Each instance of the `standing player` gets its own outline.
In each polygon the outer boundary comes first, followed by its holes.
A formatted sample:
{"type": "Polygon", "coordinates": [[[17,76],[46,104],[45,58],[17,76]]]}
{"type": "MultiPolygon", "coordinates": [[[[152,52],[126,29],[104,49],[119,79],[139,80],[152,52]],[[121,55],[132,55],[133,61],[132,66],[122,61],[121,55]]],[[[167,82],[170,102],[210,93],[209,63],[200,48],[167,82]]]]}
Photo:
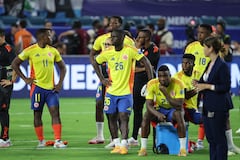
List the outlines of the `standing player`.
{"type": "MultiPolygon", "coordinates": [[[[104,139],[103,131],[104,127],[104,121],[103,106],[105,90],[105,85],[104,87],[100,81],[97,91],[96,96],[96,113],[95,111],[96,120],[97,136],[94,138],[88,141],[89,144],[95,144],[104,143],[105,140],[104,139]]],[[[94,56],[98,55],[102,51],[103,51],[109,46],[107,40],[108,39],[109,39],[111,35],[111,31],[115,29],[119,29],[121,27],[122,23],[122,18],[118,16],[113,16],[110,18],[109,29],[110,27],[110,32],[102,35],[98,37],[95,41],[93,45],[93,47],[90,53],[90,60],[92,64],[94,61],[94,56]]],[[[124,44],[132,45],[133,46],[135,45],[133,40],[130,37],[126,36],[125,35],[124,44]]],[[[108,76],[106,69],[106,63],[102,64],[102,71],[105,78],[109,77],[108,76]]],[[[108,148],[115,147],[113,142],[106,146],[106,148],[108,148]]]]}
{"type": "Polygon", "coordinates": [[[166,121],[174,123],[172,124],[177,124],[177,130],[179,138],[180,144],[180,149],[179,156],[186,156],[186,134],[184,120],[182,112],[182,108],[184,100],[184,84],[179,80],[175,78],[171,78],[169,69],[166,65],[162,65],[158,70],[158,78],[151,80],[147,83],[147,89],[146,102],[147,110],[143,118],[141,134],[141,148],[137,155],[142,156],[147,156],[147,145],[148,137],[150,133],[150,122],[152,121],[161,122],[166,121]]]}
{"type": "Polygon", "coordinates": [[[25,82],[27,84],[31,85],[30,95],[31,99],[31,108],[34,113],[34,125],[36,134],[39,141],[38,147],[43,147],[46,145],[45,143],[43,131],[42,115],[44,104],[46,103],[51,116],[52,122],[52,126],[54,134],[55,141],[54,148],[65,148],[66,146],[61,139],[61,133],[62,127],[60,118],[59,105],[59,92],[61,89],[64,78],[66,73],[66,69],[65,64],[56,48],[50,46],[52,41],[51,40],[51,30],[45,28],[43,29],[39,29],[36,33],[37,43],[25,49],[16,57],[12,63],[12,67],[16,72],[25,82]],[[31,74],[29,78],[25,76],[20,69],[20,65],[24,60],[29,60],[29,64],[31,69],[31,74]],[[60,78],[57,84],[54,86],[54,65],[55,61],[58,66],[60,70],[60,78]]]}
{"type": "MultiPolygon", "coordinates": [[[[212,26],[208,24],[200,24],[197,31],[197,38],[198,40],[193,42],[186,46],[185,53],[190,53],[194,55],[195,56],[195,60],[194,65],[195,63],[194,70],[199,72],[198,77],[194,77],[197,79],[195,80],[199,80],[204,72],[207,65],[210,60],[208,57],[205,57],[204,52],[203,41],[212,34],[212,26]]],[[[203,142],[205,134],[203,124],[200,124],[198,132],[198,140],[196,144],[197,150],[204,149],[203,142]]]]}
{"type": "MultiPolygon", "coordinates": [[[[203,41],[212,34],[212,26],[208,24],[201,24],[198,28],[198,41],[193,42],[189,44],[186,48],[185,53],[190,53],[194,55],[195,57],[195,63],[194,70],[200,72],[200,76],[195,78],[197,79],[195,80],[199,80],[203,74],[210,60],[208,57],[205,57],[204,52],[203,41]]],[[[229,116],[227,122],[227,125],[226,134],[228,146],[228,155],[240,154],[240,149],[234,144],[232,136],[232,130],[230,126],[229,116]]],[[[198,139],[197,144],[197,149],[203,149],[203,141],[205,134],[203,124],[200,124],[199,131],[198,139]]]]}
{"type": "Polygon", "coordinates": [[[129,116],[131,112],[133,103],[132,96],[132,91],[134,74],[135,60],[139,60],[142,64],[143,63],[146,69],[149,81],[153,76],[150,62],[147,59],[143,54],[139,53],[135,47],[128,46],[123,44],[124,38],[126,33],[122,30],[113,30],[111,34],[111,38],[113,46],[106,50],[96,57],[96,60],[92,63],[95,70],[100,80],[106,87],[106,92],[104,104],[104,112],[108,115],[109,121],[109,125],[111,134],[115,147],[111,152],[112,153],[128,154],[127,142],[129,127],[129,116]],[[101,71],[98,65],[103,63],[107,62],[109,70],[109,79],[105,78],[101,71]],[[121,137],[122,139],[120,143],[120,138],[118,138],[118,120],[120,121],[119,126],[121,133],[121,137]]]}
{"type": "Polygon", "coordinates": [[[11,143],[10,141],[9,134],[9,113],[10,101],[13,88],[13,83],[16,79],[16,75],[14,71],[12,70],[11,63],[15,57],[15,54],[13,50],[10,45],[6,43],[5,38],[5,33],[3,29],[0,29],[0,118],[1,128],[0,143],[0,147],[9,147],[11,143]]]}
{"type": "MultiPolygon", "coordinates": [[[[138,131],[141,125],[142,119],[142,113],[145,102],[145,97],[141,96],[141,90],[146,83],[147,85],[148,80],[146,71],[144,65],[138,62],[136,62],[135,73],[134,83],[133,92],[133,107],[134,115],[133,126],[132,137],[128,139],[128,143],[133,146],[138,145],[138,139],[137,141],[138,131]]],[[[154,71],[156,71],[160,55],[158,47],[153,43],[151,41],[151,31],[147,29],[143,29],[141,30],[140,30],[136,39],[136,47],[142,50],[142,51],[146,57],[147,57],[151,64],[154,71]]]]}

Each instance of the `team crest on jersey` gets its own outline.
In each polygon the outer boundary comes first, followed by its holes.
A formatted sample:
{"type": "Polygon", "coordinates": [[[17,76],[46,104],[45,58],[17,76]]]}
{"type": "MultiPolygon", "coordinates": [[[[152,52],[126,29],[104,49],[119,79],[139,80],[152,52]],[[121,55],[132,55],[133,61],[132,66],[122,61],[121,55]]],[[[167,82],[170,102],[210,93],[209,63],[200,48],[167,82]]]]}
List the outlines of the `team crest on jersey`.
{"type": "Polygon", "coordinates": [[[114,61],[116,59],[113,57],[109,60],[114,61]]]}
{"type": "Polygon", "coordinates": [[[38,53],[34,56],[36,57],[40,57],[40,54],[38,53]]]}
{"type": "Polygon", "coordinates": [[[109,107],[105,105],[104,108],[105,111],[108,111],[109,109],[109,107]]]}
{"type": "Polygon", "coordinates": [[[39,107],[39,103],[37,102],[35,102],[34,105],[35,108],[38,108],[39,107]]]}
{"type": "Polygon", "coordinates": [[[128,55],[124,54],[122,58],[124,59],[122,60],[127,60],[128,59],[128,55]]]}
{"type": "Polygon", "coordinates": [[[48,54],[49,57],[52,57],[52,53],[50,51],[48,54]]]}

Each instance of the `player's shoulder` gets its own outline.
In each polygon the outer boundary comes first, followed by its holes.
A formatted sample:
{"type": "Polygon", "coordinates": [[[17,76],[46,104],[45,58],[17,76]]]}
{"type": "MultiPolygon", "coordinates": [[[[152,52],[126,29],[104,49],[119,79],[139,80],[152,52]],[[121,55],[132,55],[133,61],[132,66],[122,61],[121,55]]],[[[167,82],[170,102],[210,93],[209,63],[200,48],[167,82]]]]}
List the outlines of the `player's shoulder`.
{"type": "Polygon", "coordinates": [[[96,40],[104,40],[110,37],[112,35],[110,33],[107,33],[103,34],[97,37],[96,40]]]}
{"type": "Polygon", "coordinates": [[[152,80],[148,81],[148,86],[152,86],[158,84],[159,82],[158,78],[153,78],[155,79],[150,79],[152,80]]]}
{"type": "Polygon", "coordinates": [[[173,83],[178,86],[184,87],[184,83],[181,79],[174,77],[171,78],[173,83]]]}
{"type": "Polygon", "coordinates": [[[199,41],[194,41],[190,43],[186,46],[186,48],[190,47],[194,47],[200,45],[201,45],[199,41]]]}

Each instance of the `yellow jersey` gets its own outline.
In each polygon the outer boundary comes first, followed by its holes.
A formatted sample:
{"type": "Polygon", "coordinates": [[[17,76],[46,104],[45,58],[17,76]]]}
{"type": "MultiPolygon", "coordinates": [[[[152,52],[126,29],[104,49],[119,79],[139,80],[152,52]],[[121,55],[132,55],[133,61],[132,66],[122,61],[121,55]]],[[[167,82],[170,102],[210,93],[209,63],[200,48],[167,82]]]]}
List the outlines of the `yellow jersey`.
{"type": "Polygon", "coordinates": [[[210,60],[210,58],[209,57],[205,57],[204,52],[204,48],[199,41],[195,41],[191,43],[186,47],[184,54],[185,53],[189,53],[194,55],[195,57],[195,63],[194,70],[196,70],[200,72],[200,76],[198,77],[196,77],[198,81],[200,79],[204,72],[210,60]]]}
{"type": "MultiPolygon", "coordinates": [[[[157,105],[156,109],[158,109],[158,107],[162,107],[168,109],[172,108],[172,107],[167,100],[167,99],[164,94],[160,91],[159,87],[160,83],[158,79],[159,78],[157,78],[150,80],[147,84],[147,92],[146,99],[153,100],[155,101],[157,105]]],[[[179,79],[172,77],[169,86],[167,87],[167,91],[173,99],[174,98],[183,98],[184,100],[184,84],[179,79]]]]}
{"type": "MultiPolygon", "coordinates": [[[[104,34],[98,37],[97,38],[94,43],[93,45],[93,49],[97,51],[104,51],[106,49],[106,45],[105,44],[108,38],[109,39],[111,37],[111,33],[110,32],[105,34],[104,34]]],[[[127,45],[131,46],[135,46],[135,44],[133,40],[129,37],[127,36],[125,36],[124,40],[124,44],[127,45]]]]}
{"type": "Polygon", "coordinates": [[[109,78],[112,82],[112,86],[107,87],[106,92],[115,96],[119,96],[131,94],[132,92],[133,85],[134,79],[135,61],[140,59],[144,56],[142,53],[138,53],[138,52],[137,48],[130,46],[124,45],[123,49],[120,51],[115,51],[115,47],[113,46],[104,51],[96,57],[96,60],[98,64],[103,64],[101,63],[108,62],[109,78]]]}
{"type": "MultiPolygon", "coordinates": [[[[173,77],[174,77],[180,80],[184,83],[185,89],[187,91],[193,90],[194,88],[193,83],[192,85],[192,81],[199,77],[201,73],[195,70],[194,70],[192,74],[192,76],[188,76],[182,71],[176,73],[173,77]]],[[[185,97],[184,103],[184,107],[190,109],[197,109],[197,93],[196,95],[192,97],[190,99],[186,99],[185,97]]]]}
{"type": "Polygon", "coordinates": [[[57,49],[48,45],[44,48],[39,47],[37,43],[23,50],[18,56],[22,61],[29,60],[30,70],[30,77],[35,80],[34,83],[41,88],[50,90],[54,88],[54,62],[60,62],[62,59],[57,49]]]}

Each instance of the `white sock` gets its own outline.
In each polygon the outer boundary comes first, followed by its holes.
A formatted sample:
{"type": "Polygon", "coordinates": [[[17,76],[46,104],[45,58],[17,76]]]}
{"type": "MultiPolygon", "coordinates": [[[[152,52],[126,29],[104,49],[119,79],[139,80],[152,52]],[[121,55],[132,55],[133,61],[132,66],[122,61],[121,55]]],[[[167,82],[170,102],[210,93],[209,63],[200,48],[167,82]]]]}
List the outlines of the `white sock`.
{"type": "Polygon", "coordinates": [[[186,149],[186,137],[182,138],[179,138],[180,145],[180,149],[186,149]]]}
{"type": "Polygon", "coordinates": [[[126,139],[122,139],[121,142],[121,146],[126,147],[127,147],[127,140],[126,139]]]}
{"type": "Polygon", "coordinates": [[[96,122],[97,134],[97,138],[101,140],[104,140],[103,130],[104,124],[104,122],[96,122]]]}
{"type": "Polygon", "coordinates": [[[230,130],[226,130],[225,133],[227,141],[228,146],[228,150],[234,148],[234,145],[232,135],[232,129],[228,129],[230,130]]]}
{"type": "Polygon", "coordinates": [[[120,144],[120,138],[116,138],[114,139],[113,140],[113,141],[115,145],[116,146],[120,146],[121,142],[120,144]]]}
{"type": "Polygon", "coordinates": [[[147,144],[148,138],[141,138],[141,149],[144,149],[142,148],[147,149],[147,144]]]}

